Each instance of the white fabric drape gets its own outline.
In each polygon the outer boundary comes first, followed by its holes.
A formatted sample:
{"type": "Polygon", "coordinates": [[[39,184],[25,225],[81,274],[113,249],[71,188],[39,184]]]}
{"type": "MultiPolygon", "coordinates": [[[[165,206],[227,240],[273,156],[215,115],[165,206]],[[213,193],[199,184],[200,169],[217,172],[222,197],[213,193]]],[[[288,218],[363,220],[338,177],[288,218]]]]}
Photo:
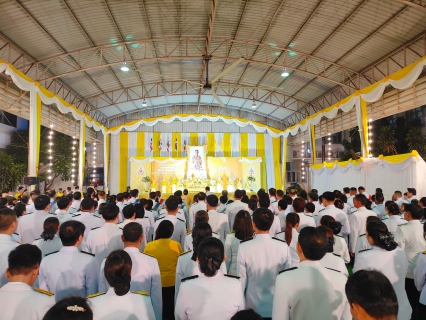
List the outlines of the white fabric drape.
{"type": "Polygon", "coordinates": [[[120,152],[119,154],[120,146],[120,142],[119,135],[111,135],[110,138],[111,145],[110,150],[110,169],[111,167],[110,174],[110,190],[111,194],[116,194],[120,192],[119,187],[119,176],[120,152]]]}
{"type": "Polygon", "coordinates": [[[275,171],[273,153],[272,137],[269,135],[264,135],[265,151],[265,159],[266,169],[267,183],[268,189],[271,188],[275,188],[275,171]]]}
{"type": "Polygon", "coordinates": [[[143,159],[135,159],[133,156],[132,158],[131,156],[130,161],[133,162],[140,164],[144,164],[148,162],[153,162],[162,164],[167,163],[171,163],[180,165],[188,161],[187,158],[183,159],[175,159],[170,157],[166,159],[162,160],[159,160],[152,157],[148,157],[143,159]]]}
{"type": "Polygon", "coordinates": [[[257,146],[256,141],[257,137],[256,134],[254,134],[250,133],[249,135],[248,133],[248,155],[249,157],[253,157],[257,156],[257,152],[256,147],[257,146]]]}
{"type": "Polygon", "coordinates": [[[223,152],[221,148],[223,137],[223,133],[216,133],[214,134],[217,148],[216,147],[215,156],[218,157],[223,157],[223,152]]]}
{"type": "Polygon", "coordinates": [[[241,145],[240,137],[240,133],[231,133],[232,152],[232,157],[239,157],[240,155],[240,143],[241,145]]]}
{"type": "Polygon", "coordinates": [[[262,158],[250,159],[245,158],[241,158],[240,157],[239,162],[251,163],[250,164],[256,163],[260,163],[262,162],[262,158]]]}
{"type": "MultiPolygon", "coordinates": [[[[107,133],[104,133],[103,136],[103,144],[104,162],[104,188],[107,192],[108,188],[109,184],[108,185],[109,179],[109,167],[107,151],[107,133]]],[[[111,139],[111,136],[110,137],[111,139]]]]}

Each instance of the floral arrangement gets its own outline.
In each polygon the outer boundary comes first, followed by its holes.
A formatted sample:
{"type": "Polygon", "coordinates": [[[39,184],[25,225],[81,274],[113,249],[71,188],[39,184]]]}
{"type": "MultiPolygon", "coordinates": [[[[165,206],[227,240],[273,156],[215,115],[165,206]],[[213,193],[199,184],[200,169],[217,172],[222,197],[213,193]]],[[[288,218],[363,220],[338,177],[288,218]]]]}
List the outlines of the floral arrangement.
{"type": "Polygon", "coordinates": [[[254,176],[250,175],[251,176],[248,176],[247,180],[253,182],[257,181],[256,180],[254,176]]]}
{"type": "Polygon", "coordinates": [[[150,182],[151,180],[149,176],[145,176],[142,178],[142,182],[150,182]]]}

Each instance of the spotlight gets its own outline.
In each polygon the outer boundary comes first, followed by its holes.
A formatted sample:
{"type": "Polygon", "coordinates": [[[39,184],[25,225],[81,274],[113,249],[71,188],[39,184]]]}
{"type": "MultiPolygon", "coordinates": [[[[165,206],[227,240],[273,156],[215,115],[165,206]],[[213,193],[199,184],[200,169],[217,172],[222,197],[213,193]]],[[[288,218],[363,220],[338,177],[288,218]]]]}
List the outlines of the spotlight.
{"type": "Polygon", "coordinates": [[[257,107],[254,100],[253,101],[252,108],[256,108],[257,107]]]}
{"type": "Polygon", "coordinates": [[[290,75],[286,68],[284,68],[283,70],[283,74],[282,72],[281,76],[286,77],[290,75]]]}
{"type": "Polygon", "coordinates": [[[130,70],[126,63],[125,61],[121,67],[121,71],[122,71],[126,72],[130,70]]]}
{"type": "Polygon", "coordinates": [[[142,107],[146,107],[147,105],[145,98],[142,103],[142,107]]]}

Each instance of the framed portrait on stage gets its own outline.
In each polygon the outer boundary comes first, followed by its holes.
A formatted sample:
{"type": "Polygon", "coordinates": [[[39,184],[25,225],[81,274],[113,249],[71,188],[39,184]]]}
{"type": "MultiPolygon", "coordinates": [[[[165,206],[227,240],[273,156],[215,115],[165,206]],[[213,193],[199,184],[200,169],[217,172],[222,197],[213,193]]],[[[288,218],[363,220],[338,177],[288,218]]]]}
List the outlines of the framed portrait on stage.
{"type": "Polygon", "coordinates": [[[188,167],[187,178],[194,176],[196,178],[200,178],[207,179],[207,163],[206,159],[207,153],[207,144],[202,146],[187,146],[188,163],[188,167]]]}

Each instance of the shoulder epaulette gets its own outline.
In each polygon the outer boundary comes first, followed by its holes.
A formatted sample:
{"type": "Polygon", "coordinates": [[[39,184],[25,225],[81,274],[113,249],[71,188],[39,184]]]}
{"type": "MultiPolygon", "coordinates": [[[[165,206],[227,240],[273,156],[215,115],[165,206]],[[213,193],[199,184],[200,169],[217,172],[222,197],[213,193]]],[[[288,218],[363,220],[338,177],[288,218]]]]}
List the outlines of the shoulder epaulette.
{"type": "Polygon", "coordinates": [[[318,211],[319,212],[323,212],[321,211],[325,210],[325,208],[318,211]]]}
{"type": "Polygon", "coordinates": [[[80,214],[74,214],[76,215],[72,215],[72,217],[76,217],[82,215],[80,214]]]}
{"type": "Polygon", "coordinates": [[[193,233],[191,231],[187,231],[187,235],[189,235],[193,233]]]}
{"type": "Polygon", "coordinates": [[[185,222],[185,221],[179,218],[176,219],[179,220],[183,222],[184,224],[185,222]]]}
{"type": "Polygon", "coordinates": [[[190,252],[192,252],[192,250],[191,250],[184,252],[180,254],[180,256],[184,255],[190,252]]]}
{"type": "Polygon", "coordinates": [[[372,249],[370,248],[368,249],[364,249],[359,251],[358,253],[364,252],[372,249]]]}
{"type": "Polygon", "coordinates": [[[240,243],[246,242],[254,239],[252,238],[254,237],[251,237],[240,241],[240,243]]]}
{"type": "Polygon", "coordinates": [[[228,234],[232,234],[235,233],[235,230],[231,230],[233,231],[228,232],[228,234]]]}
{"type": "Polygon", "coordinates": [[[100,293],[92,294],[86,297],[88,299],[92,298],[106,294],[106,292],[104,292],[100,293]]]}
{"type": "Polygon", "coordinates": [[[284,272],[293,270],[297,269],[297,267],[293,267],[288,269],[282,270],[278,273],[280,274],[284,272]]]}
{"type": "Polygon", "coordinates": [[[238,276],[231,275],[227,274],[224,274],[224,276],[237,279],[239,280],[241,278],[238,276]]]}
{"type": "Polygon", "coordinates": [[[100,218],[102,217],[99,215],[95,215],[94,213],[93,217],[100,218]]]}
{"type": "Polygon", "coordinates": [[[37,287],[36,286],[34,290],[40,293],[42,293],[49,296],[53,296],[55,294],[51,292],[46,290],[41,289],[37,287]]]}
{"type": "Polygon", "coordinates": [[[425,251],[422,253],[426,255],[426,251],[425,251]]]}
{"type": "Polygon", "coordinates": [[[120,226],[119,229],[123,230],[122,226],[121,228],[120,226]]]}
{"type": "Polygon", "coordinates": [[[15,232],[16,233],[12,233],[19,236],[19,234],[15,232]]]}
{"type": "Polygon", "coordinates": [[[332,254],[336,256],[338,257],[340,257],[342,256],[334,253],[332,254]]]}
{"type": "Polygon", "coordinates": [[[157,221],[165,218],[165,216],[158,218],[157,221]]]}
{"type": "Polygon", "coordinates": [[[339,272],[341,271],[337,270],[331,268],[326,267],[324,268],[337,272],[341,273],[339,272]]]}
{"type": "Polygon", "coordinates": [[[211,232],[213,233],[217,235],[219,234],[216,232],[211,232]]]}
{"type": "Polygon", "coordinates": [[[272,237],[272,239],[280,241],[285,243],[287,241],[279,239],[275,237],[272,237]]]}
{"type": "Polygon", "coordinates": [[[282,231],[275,234],[280,234],[285,232],[286,231],[282,231]]]}
{"type": "Polygon", "coordinates": [[[17,240],[15,240],[15,242],[22,245],[22,244],[26,244],[17,240]]]}
{"type": "Polygon", "coordinates": [[[39,239],[35,239],[34,241],[39,240],[42,238],[37,238],[39,239]]]}
{"type": "Polygon", "coordinates": [[[335,235],[335,236],[343,238],[343,237],[339,235],[335,235]]]}
{"type": "Polygon", "coordinates": [[[365,236],[367,234],[361,234],[359,237],[365,236]]]}
{"type": "Polygon", "coordinates": [[[181,282],[186,282],[184,281],[195,279],[199,277],[198,275],[194,275],[194,276],[187,277],[182,279],[181,282]]]}
{"type": "Polygon", "coordinates": [[[141,253],[151,257],[154,258],[156,258],[150,254],[143,252],[141,252],[141,253]]]}
{"type": "Polygon", "coordinates": [[[101,227],[96,227],[94,228],[90,229],[93,230],[100,228],[101,227]]]}
{"type": "Polygon", "coordinates": [[[404,223],[404,224],[397,225],[399,226],[403,226],[407,224],[408,223],[404,223]]]}
{"type": "Polygon", "coordinates": [[[150,295],[148,292],[136,291],[131,291],[131,293],[136,294],[147,296],[151,296],[150,295]]]}
{"type": "Polygon", "coordinates": [[[59,252],[59,251],[60,250],[49,253],[44,256],[46,256],[59,252]]]}
{"type": "Polygon", "coordinates": [[[95,257],[95,254],[90,253],[85,251],[79,251],[82,253],[90,255],[94,257],[95,257]]]}

